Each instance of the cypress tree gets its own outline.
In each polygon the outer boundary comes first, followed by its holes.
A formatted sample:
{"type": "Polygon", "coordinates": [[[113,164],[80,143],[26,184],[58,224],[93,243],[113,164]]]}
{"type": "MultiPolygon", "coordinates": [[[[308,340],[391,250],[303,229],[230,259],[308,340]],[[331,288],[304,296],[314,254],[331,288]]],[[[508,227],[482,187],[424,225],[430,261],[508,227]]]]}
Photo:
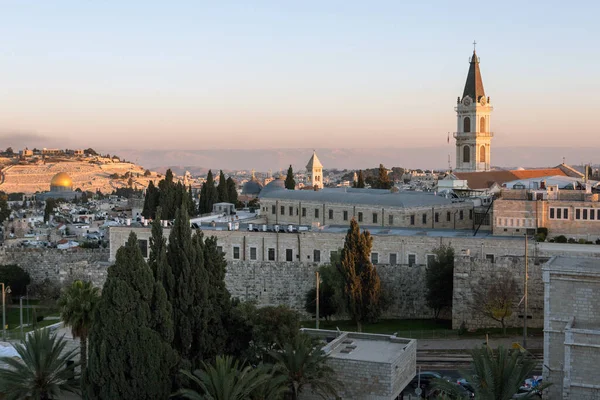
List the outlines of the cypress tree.
{"type": "Polygon", "coordinates": [[[167,245],[166,240],[164,237],[163,228],[160,222],[161,209],[159,208],[156,214],[156,218],[151,225],[150,250],[148,261],[148,263],[153,273],[155,280],[162,284],[165,290],[168,299],[172,298],[175,287],[173,272],[167,260],[167,245]]]}
{"type": "Polygon", "coordinates": [[[217,187],[218,197],[218,202],[229,202],[227,184],[225,176],[222,170],[220,172],[219,179],[219,183],[217,187]]]}
{"type": "Polygon", "coordinates": [[[155,281],[151,270],[143,259],[136,236],[132,231],[126,244],[117,251],[115,264],[108,269],[108,274],[96,312],[89,340],[90,345],[88,375],[89,380],[88,395],[94,399],[152,399],[167,398],[171,391],[171,372],[177,361],[176,354],[171,348],[170,343],[173,337],[173,323],[171,317],[171,308],[162,285],[155,281]]]}
{"type": "Polygon", "coordinates": [[[156,209],[155,198],[156,187],[154,185],[153,181],[150,181],[146,190],[143,209],[142,214],[144,217],[149,219],[154,217],[156,209]]]}
{"type": "Polygon", "coordinates": [[[389,178],[387,170],[383,165],[384,164],[380,164],[378,172],[378,176],[376,181],[375,182],[375,187],[379,189],[390,189],[393,185],[390,179],[389,178]]]}
{"type": "Polygon", "coordinates": [[[197,215],[195,203],[192,191],[191,185],[189,185],[188,188],[188,194],[187,192],[188,200],[188,213],[190,217],[193,216],[197,215]]]}
{"type": "Polygon", "coordinates": [[[207,175],[206,186],[206,212],[208,213],[212,212],[213,205],[219,201],[218,196],[217,189],[214,183],[213,173],[210,169],[207,175]]]}
{"type": "Polygon", "coordinates": [[[378,318],[381,312],[380,296],[381,292],[380,279],[375,268],[370,261],[370,257],[373,238],[367,230],[361,233],[358,223],[353,218],[346,236],[339,266],[340,272],[344,278],[345,284],[344,290],[349,313],[357,325],[357,329],[361,333],[363,322],[373,322],[378,318]]]}
{"type": "Polygon", "coordinates": [[[175,284],[172,291],[166,292],[173,307],[173,321],[175,325],[173,347],[183,360],[182,368],[196,365],[198,361],[203,359],[208,337],[208,321],[210,313],[210,305],[208,301],[209,287],[208,275],[204,263],[204,255],[202,239],[197,233],[193,238],[186,209],[181,208],[178,212],[175,222],[170,234],[167,249],[167,259],[172,270],[175,284]]]}
{"type": "Polygon", "coordinates": [[[289,190],[295,190],[295,188],[296,182],[295,182],[293,170],[291,164],[288,169],[287,174],[285,181],[285,188],[289,190]]]}
{"type": "Polygon", "coordinates": [[[173,182],[173,173],[169,168],[166,173],[165,178],[160,181],[158,185],[159,191],[159,201],[158,203],[162,209],[163,214],[163,218],[167,220],[172,220],[175,216],[175,212],[177,207],[179,206],[180,202],[177,202],[176,196],[176,188],[173,182]]]}
{"type": "Polygon", "coordinates": [[[356,188],[364,188],[365,186],[364,176],[362,170],[360,170],[358,174],[356,186],[356,188]]]}
{"type": "Polygon", "coordinates": [[[226,181],[227,190],[228,194],[228,198],[229,202],[235,205],[236,205],[238,201],[238,197],[236,185],[235,181],[230,177],[228,177],[226,181]]]}
{"type": "Polygon", "coordinates": [[[208,213],[207,208],[207,202],[208,198],[207,191],[207,186],[206,182],[204,182],[201,187],[200,194],[198,212],[200,215],[203,214],[208,213]]]}

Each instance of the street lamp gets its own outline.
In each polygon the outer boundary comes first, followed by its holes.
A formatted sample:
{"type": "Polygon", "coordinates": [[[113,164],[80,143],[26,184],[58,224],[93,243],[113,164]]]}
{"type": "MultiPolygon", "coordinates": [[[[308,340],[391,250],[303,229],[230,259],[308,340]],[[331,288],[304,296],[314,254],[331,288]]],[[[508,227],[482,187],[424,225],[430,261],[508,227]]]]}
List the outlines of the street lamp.
{"type": "Polygon", "coordinates": [[[2,291],[2,302],[3,314],[2,312],[3,320],[3,341],[6,341],[6,314],[5,299],[6,293],[11,293],[11,290],[9,286],[5,286],[5,284],[4,283],[0,283],[2,291]]]}

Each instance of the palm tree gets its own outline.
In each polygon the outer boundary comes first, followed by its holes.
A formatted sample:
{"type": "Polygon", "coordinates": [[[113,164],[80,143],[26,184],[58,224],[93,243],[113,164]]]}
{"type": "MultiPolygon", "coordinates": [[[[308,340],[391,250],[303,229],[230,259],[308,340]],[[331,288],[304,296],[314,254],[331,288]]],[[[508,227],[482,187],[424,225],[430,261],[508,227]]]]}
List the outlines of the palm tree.
{"type": "MultiPolygon", "coordinates": [[[[471,353],[473,361],[470,370],[461,373],[471,385],[478,400],[510,400],[519,390],[525,379],[531,376],[537,362],[523,351],[506,349],[501,346],[495,351],[488,347],[484,346],[472,350],[471,353]]],[[[448,397],[460,399],[462,395],[454,383],[439,379],[434,382],[433,386],[449,395],[448,397]]],[[[537,394],[533,391],[521,398],[530,398],[537,394]]],[[[549,385],[545,384],[538,387],[539,392],[549,385]]]]}
{"type": "Polygon", "coordinates": [[[0,388],[7,400],[28,399],[44,400],[57,399],[65,392],[78,393],[79,385],[79,375],[76,370],[77,362],[70,365],[66,363],[76,356],[77,350],[65,350],[66,342],[63,337],[58,337],[47,329],[41,329],[28,334],[22,342],[13,346],[21,359],[6,357],[0,358],[0,362],[5,363],[9,367],[0,370],[0,388]]]}
{"type": "Polygon", "coordinates": [[[93,314],[99,299],[100,299],[99,288],[93,286],[91,282],[84,282],[77,280],[63,292],[58,302],[61,312],[61,317],[66,326],[70,326],[73,338],[80,338],[80,353],[82,374],[84,377],[87,366],[87,340],[89,331],[93,321],[93,314]]]}
{"type": "Polygon", "coordinates": [[[251,398],[263,399],[263,397],[254,397],[252,393],[267,393],[270,397],[264,397],[265,400],[279,399],[285,387],[281,381],[279,390],[268,389],[261,386],[269,384],[273,377],[268,372],[265,366],[261,365],[255,368],[241,364],[230,356],[217,356],[214,365],[203,363],[203,369],[192,372],[182,370],[181,373],[202,390],[200,394],[195,389],[180,389],[173,397],[179,396],[192,400],[245,400],[251,398]]]}
{"type": "Polygon", "coordinates": [[[294,338],[290,343],[286,343],[279,351],[272,351],[269,353],[276,362],[275,370],[280,374],[286,377],[288,391],[292,400],[296,400],[305,387],[309,386],[313,392],[324,398],[331,396],[337,399],[337,382],[333,369],[326,364],[327,357],[320,347],[315,345],[311,338],[302,334],[294,338]]]}

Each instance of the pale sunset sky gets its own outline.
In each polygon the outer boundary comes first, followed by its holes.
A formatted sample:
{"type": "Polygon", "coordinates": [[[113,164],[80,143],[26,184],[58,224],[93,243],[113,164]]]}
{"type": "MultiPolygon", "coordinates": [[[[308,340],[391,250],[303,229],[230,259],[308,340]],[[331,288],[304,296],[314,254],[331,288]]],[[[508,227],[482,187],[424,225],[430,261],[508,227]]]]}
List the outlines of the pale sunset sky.
{"type": "Polygon", "coordinates": [[[238,1],[168,1],[0,0],[0,147],[28,139],[31,147],[62,147],[91,146],[129,149],[326,148],[400,148],[445,145],[447,133],[457,130],[454,107],[466,80],[469,59],[476,39],[485,90],[495,108],[491,121],[495,146],[600,146],[598,119],[600,108],[600,1],[592,1],[238,1]]]}

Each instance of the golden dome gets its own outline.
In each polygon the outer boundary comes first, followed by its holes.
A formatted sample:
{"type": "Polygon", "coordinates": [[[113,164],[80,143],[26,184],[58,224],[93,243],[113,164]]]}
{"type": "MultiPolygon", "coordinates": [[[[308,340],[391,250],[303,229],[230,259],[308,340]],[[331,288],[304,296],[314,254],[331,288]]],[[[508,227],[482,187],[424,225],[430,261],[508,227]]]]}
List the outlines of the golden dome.
{"type": "Polygon", "coordinates": [[[71,179],[69,175],[63,172],[60,172],[53,177],[50,184],[51,188],[65,188],[72,189],[73,184],[71,179]]]}

